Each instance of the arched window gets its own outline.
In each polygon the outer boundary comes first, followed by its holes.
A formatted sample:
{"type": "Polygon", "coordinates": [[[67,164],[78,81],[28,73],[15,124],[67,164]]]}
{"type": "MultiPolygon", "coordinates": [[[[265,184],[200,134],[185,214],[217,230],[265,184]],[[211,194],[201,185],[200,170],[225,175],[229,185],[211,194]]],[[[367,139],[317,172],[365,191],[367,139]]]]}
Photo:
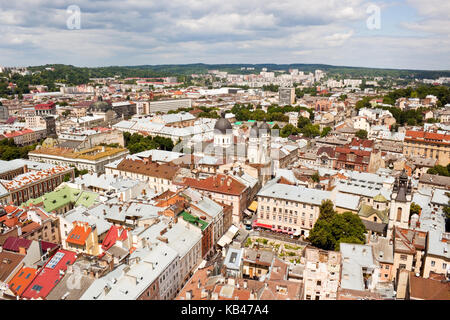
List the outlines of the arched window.
{"type": "Polygon", "coordinates": [[[400,206],[397,210],[397,222],[400,222],[401,220],[402,213],[402,209],[400,206]]]}

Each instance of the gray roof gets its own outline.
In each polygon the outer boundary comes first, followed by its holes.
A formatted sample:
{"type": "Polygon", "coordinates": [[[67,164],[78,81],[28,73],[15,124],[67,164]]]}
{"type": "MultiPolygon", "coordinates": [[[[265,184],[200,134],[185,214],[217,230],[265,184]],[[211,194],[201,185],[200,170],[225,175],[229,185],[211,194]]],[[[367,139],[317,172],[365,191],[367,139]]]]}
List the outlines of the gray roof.
{"type": "Polygon", "coordinates": [[[430,195],[424,194],[426,190],[421,190],[413,195],[412,201],[419,205],[422,209],[419,219],[420,223],[420,230],[428,231],[428,244],[427,253],[443,257],[450,260],[450,255],[449,251],[450,247],[449,243],[442,241],[442,239],[445,233],[445,217],[441,206],[432,205],[430,195]]]}
{"type": "Polygon", "coordinates": [[[180,257],[182,258],[201,240],[202,236],[200,229],[191,227],[190,224],[181,219],[180,218],[178,223],[172,223],[172,227],[168,229],[169,219],[161,218],[160,222],[152,225],[150,227],[139,233],[133,232],[139,239],[145,239],[151,243],[163,243],[157,239],[160,235],[160,232],[164,229],[168,230],[161,236],[168,239],[167,245],[177,252],[180,257]]]}
{"type": "Polygon", "coordinates": [[[363,291],[365,287],[362,268],[373,269],[377,267],[376,262],[373,258],[372,247],[368,245],[340,243],[340,251],[342,255],[343,264],[342,265],[341,288],[344,289],[349,289],[363,291]]]}
{"type": "Polygon", "coordinates": [[[419,178],[419,182],[421,183],[430,184],[441,186],[445,188],[448,188],[450,185],[450,177],[435,175],[425,173],[419,178]]]}
{"type": "Polygon", "coordinates": [[[227,121],[227,119],[224,118],[224,115],[222,115],[222,117],[217,120],[214,127],[214,130],[219,130],[221,133],[226,134],[228,129],[230,131],[232,130],[232,126],[228,119],[227,121]]]}
{"type": "Polygon", "coordinates": [[[320,205],[322,201],[331,198],[331,192],[308,188],[301,186],[295,186],[275,183],[271,184],[268,183],[259,191],[258,196],[279,198],[281,199],[309,204],[320,205]]]}
{"type": "Polygon", "coordinates": [[[355,195],[345,194],[338,192],[336,195],[335,205],[338,207],[355,211],[358,210],[361,198],[360,196],[355,195]]]}
{"type": "Polygon", "coordinates": [[[119,266],[114,270],[105,276],[95,280],[85,293],[81,296],[80,300],[136,300],[159,276],[178,256],[176,252],[168,246],[163,243],[159,243],[150,250],[146,249],[137,249],[130,255],[131,265],[123,264],[119,266]],[[105,295],[104,288],[110,289],[105,295]],[[139,260],[133,259],[134,258],[139,258],[139,260]]]}
{"type": "Polygon", "coordinates": [[[239,270],[242,262],[243,249],[236,249],[232,247],[229,247],[227,253],[226,257],[224,261],[224,265],[229,269],[235,270],[239,270]]]}

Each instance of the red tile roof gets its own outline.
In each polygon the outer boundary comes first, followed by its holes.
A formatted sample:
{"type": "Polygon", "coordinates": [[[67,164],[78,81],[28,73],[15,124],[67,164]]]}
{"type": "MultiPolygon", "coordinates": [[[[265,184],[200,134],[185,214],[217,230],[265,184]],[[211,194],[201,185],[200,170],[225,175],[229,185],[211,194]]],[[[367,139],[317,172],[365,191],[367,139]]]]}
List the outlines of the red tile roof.
{"type": "Polygon", "coordinates": [[[32,242],[32,240],[16,237],[10,237],[8,238],[7,238],[3,245],[3,249],[6,250],[10,251],[19,252],[19,248],[23,248],[28,249],[32,242]]]}
{"type": "Polygon", "coordinates": [[[446,134],[440,134],[431,132],[419,131],[407,130],[405,136],[405,140],[420,141],[438,143],[442,143],[446,144],[450,143],[450,135],[446,134]]]}
{"type": "Polygon", "coordinates": [[[54,102],[50,102],[46,104],[39,104],[34,107],[36,111],[37,110],[47,110],[52,109],[55,105],[55,103],[54,102]]]}
{"type": "Polygon", "coordinates": [[[24,130],[20,130],[9,133],[3,133],[3,135],[7,138],[12,138],[26,134],[31,133],[35,132],[34,131],[30,129],[22,129],[24,130]]]}
{"type": "Polygon", "coordinates": [[[35,299],[40,298],[44,299],[62,278],[63,277],[68,265],[72,265],[75,261],[77,256],[75,252],[60,249],[51,259],[49,259],[45,266],[41,269],[39,273],[35,278],[29,285],[25,291],[22,296],[27,299],[35,299]],[[62,258],[57,259],[58,255],[62,258]]]}
{"type": "Polygon", "coordinates": [[[192,178],[184,178],[181,184],[187,186],[201,190],[204,190],[212,192],[233,195],[240,195],[246,190],[246,186],[234,178],[223,174],[217,174],[216,176],[212,176],[205,179],[200,180],[192,178]]]}
{"type": "Polygon", "coordinates": [[[87,223],[77,222],[74,223],[76,224],[74,227],[67,237],[66,242],[75,244],[80,245],[84,245],[88,236],[92,230],[87,223]]]}
{"type": "Polygon", "coordinates": [[[102,248],[105,252],[106,251],[114,245],[118,240],[121,241],[127,239],[128,235],[127,230],[123,227],[118,227],[113,225],[109,230],[102,243],[102,248]]]}
{"type": "Polygon", "coordinates": [[[9,285],[9,289],[15,294],[20,297],[28,286],[34,279],[38,270],[34,268],[24,267],[22,267],[10,281],[8,284],[9,285]]]}

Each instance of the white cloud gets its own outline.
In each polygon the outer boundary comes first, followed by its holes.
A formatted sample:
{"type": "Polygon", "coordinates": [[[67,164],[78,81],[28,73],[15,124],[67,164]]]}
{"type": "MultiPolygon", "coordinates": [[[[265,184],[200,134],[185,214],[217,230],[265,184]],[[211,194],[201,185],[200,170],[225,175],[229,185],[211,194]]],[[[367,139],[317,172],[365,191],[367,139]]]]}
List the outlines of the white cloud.
{"type": "MultiPolygon", "coordinates": [[[[0,21],[2,63],[25,65],[47,63],[63,63],[92,66],[99,65],[123,65],[202,62],[209,63],[252,63],[265,62],[284,63],[309,62],[394,67],[402,65],[406,59],[411,67],[425,65],[423,61],[427,59],[445,68],[449,68],[447,59],[433,59],[434,51],[439,58],[442,52],[449,52],[450,45],[441,38],[448,38],[449,23],[447,17],[436,19],[443,16],[442,11],[428,8],[417,0],[408,1],[421,15],[422,20],[399,23],[407,29],[433,33],[425,40],[419,36],[406,39],[394,36],[360,36],[357,28],[365,28],[366,9],[370,2],[363,0],[287,0],[283,1],[263,0],[210,0],[206,1],[194,0],[151,1],[129,0],[96,1],[88,0],[69,1],[63,0],[31,0],[11,1],[1,0],[0,21]],[[81,10],[81,30],[70,30],[66,29],[67,6],[77,4],[81,10]],[[425,46],[440,46],[439,52],[433,49],[428,54],[421,48],[425,46]],[[411,48],[411,43],[416,43],[408,54],[412,58],[405,58],[405,48],[411,48]],[[367,54],[373,55],[369,60],[367,54]]],[[[390,7],[385,2],[377,2],[382,8],[390,7]]],[[[448,10],[448,4],[432,7],[444,7],[443,11],[448,10]]]]}

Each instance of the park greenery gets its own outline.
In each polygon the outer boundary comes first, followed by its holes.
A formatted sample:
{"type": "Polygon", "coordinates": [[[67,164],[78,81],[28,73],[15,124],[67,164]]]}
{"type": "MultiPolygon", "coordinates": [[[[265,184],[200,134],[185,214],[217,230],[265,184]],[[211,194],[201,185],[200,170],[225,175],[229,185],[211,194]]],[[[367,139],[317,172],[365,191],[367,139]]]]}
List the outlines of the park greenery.
{"type": "Polygon", "coordinates": [[[137,133],[130,134],[128,131],[123,133],[124,136],[125,146],[130,152],[130,154],[133,154],[148,150],[156,149],[163,150],[171,151],[173,149],[174,145],[173,141],[169,138],[162,137],[158,136],[153,137],[149,136],[143,136],[137,133]]]}
{"type": "Polygon", "coordinates": [[[445,176],[450,176],[450,163],[446,165],[448,166],[436,165],[433,167],[428,169],[427,172],[427,173],[436,175],[445,176]]]}
{"type": "Polygon", "coordinates": [[[291,112],[300,112],[301,110],[305,110],[309,112],[312,118],[314,113],[311,109],[305,107],[299,106],[289,106],[291,105],[281,106],[275,104],[268,106],[267,111],[262,110],[262,106],[254,106],[250,103],[246,104],[242,104],[236,103],[230,111],[234,114],[237,121],[246,121],[251,120],[262,121],[264,120],[271,121],[288,122],[290,117],[285,114],[291,112]]]}
{"type": "Polygon", "coordinates": [[[34,145],[24,146],[18,146],[14,143],[14,139],[10,138],[11,139],[6,139],[0,140],[0,159],[3,160],[9,161],[10,160],[23,158],[21,159],[28,159],[28,152],[34,150],[38,144],[38,143],[32,144],[34,145]]]}
{"type": "Polygon", "coordinates": [[[365,244],[365,235],[366,229],[359,216],[351,212],[337,213],[334,209],[333,204],[331,200],[324,200],[320,207],[320,215],[310,233],[308,238],[312,245],[325,250],[334,250],[338,251],[340,247],[340,243],[348,243],[365,244]]]}

